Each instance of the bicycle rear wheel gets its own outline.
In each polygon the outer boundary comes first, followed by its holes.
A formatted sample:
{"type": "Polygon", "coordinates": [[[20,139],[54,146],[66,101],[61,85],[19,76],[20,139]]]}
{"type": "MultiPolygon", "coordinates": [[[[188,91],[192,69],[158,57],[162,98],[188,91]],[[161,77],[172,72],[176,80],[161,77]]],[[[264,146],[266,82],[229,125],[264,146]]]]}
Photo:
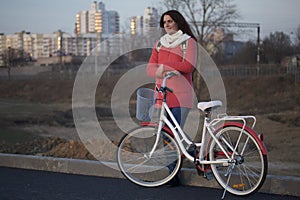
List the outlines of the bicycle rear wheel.
{"type": "MultiPolygon", "coordinates": [[[[230,157],[234,159],[230,162],[221,164],[212,164],[211,168],[216,179],[221,186],[227,191],[235,195],[239,195],[243,196],[251,194],[259,190],[263,184],[266,178],[268,165],[266,152],[263,154],[262,144],[258,137],[254,136],[255,132],[250,129],[244,129],[238,126],[226,126],[217,131],[215,135],[223,148],[230,157]]],[[[209,150],[209,156],[210,160],[215,161],[226,158],[225,154],[214,140],[212,140],[209,150]]]]}
{"type": "Polygon", "coordinates": [[[139,185],[147,187],[154,187],[162,185],[166,183],[172,179],[178,172],[181,166],[182,161],[181,157],[181,153],[177,143],[175,141],[170,135],[163,131],[161,133],[157,138],[157,129],[153,127],[141,127],[131,132],[122,139],[119,145],[117,153],[117,159],[119,167],[124,176],[133,182],[139,185]],[[152,155],[149,154],[152,150],[156,140],[157,139],[159,140],[157,146],[154,150],[152,155]]]}

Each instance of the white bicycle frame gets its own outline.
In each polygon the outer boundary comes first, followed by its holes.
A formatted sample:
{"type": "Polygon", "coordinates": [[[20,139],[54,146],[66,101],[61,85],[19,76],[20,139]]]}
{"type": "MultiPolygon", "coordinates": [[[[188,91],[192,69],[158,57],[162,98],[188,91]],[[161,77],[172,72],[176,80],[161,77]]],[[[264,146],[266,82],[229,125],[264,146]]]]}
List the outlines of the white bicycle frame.
{"type": "MultiPolygon", "coordinates": [[[[257,119],[253,116],[226,116],[228,115],[218,116],[216,119],[210,120],[210,118],[206,116],[204,121],[202,134],[202,138],[200,143],[194,143],[189,139],[180,126],[171,111],[166,102],[163,101],[162,104],[159,121],[156,141],[150,153],[150,157],[153,154],[158,144],[159,138],[164,125],[165,124],[170,128],[181,150],[185,157],[191,161],[195,160],[195,158],[188,153],[185,147],[183,141],[188,145],[186,146],[194,145],[200,149],[200,156],[196,160],[201,164],[216,164],[231,163],[235,162],[234,155],[240,155],[236,152],[239,142],[240,138],[239,138],[235,147],[231,147],[231,146],[228,142],[227,145],[233,153],[231,156],[230,156],[220,143],[214,134],[215,126],[226,121],[242,121],[243,126],[241,132],[242,133],[246,125],[246,119],[249,118],[253,120],[252,129],[255,125],[257,119]],[[210,161],[204,159],[204,148],[201,148],[205,145],[204,143],[207,132],[211,137],[218,145],[226,157],[226,159],[220,159],[216,161],[210,161]],[[169,117],[170,115],[171,120],[170,122],[165,113],[167,113],[169,117]],[[173,122],[172,125],[171,121],[173,122]]],[[[243,154],[244,149],[241,153],[243,154]]],[[[244,146],[248,143],[246,142],[244,146]]]]}
{"type": "MultiPolygon", "coordinates": [[[[180,126],[169,108],[165,100],[165,94],[162,103],[159,121],[156,140],[154,145],[149,155],[151,157],[155,150],[158,144],[163,126],[166,124],[171,130],[179,146],[181,151],[189,161],[196,161],[202,164],[216,164],[233,163],[235,162],[234,157],[236,155],[243,155],[244,150],[249,138],[247,140],[244,145],[244,147],[240,154],[237,153],[236,150],[237,149],[243,132],[246,126],[246,119],[253,119],[252,127],[253,129],[256,123],[256,118],[253,116],[227,116],[226,114],[220,115],[216,118],[212,120],[206,114],[204,121],[201,141],[198,143],[194,143],[189,139],[180,126]],[[223,141],[230,149],[233,152],[231,156],[228,154],[214,134],[215,129],[214,127],[218,124],[224,123],[226,121],[241,121],[243,125],[237,142],[235,147],[232,147],[227,141],[223,140],[223,141]],[[205,144],[205,139],[207,132],[208,132],[212,139],[215,141],[226,157],[226,159],[220,159],[216,161],[210,161],[204,159],[204,155],[205,151],[203,147],[205,144]],[[189,146],[194,145],[200,149],[200,154],[199,158],[195,158],[188,153],[185,147],[183,141],[189,146]],[[166,112],[170,118],[171,122],[166,116],[166,112]]],[[[173,72],[169,72],[163,79],[162,87],[165,87],[167,79],[168,79],[175,75],[173,72]]]]}

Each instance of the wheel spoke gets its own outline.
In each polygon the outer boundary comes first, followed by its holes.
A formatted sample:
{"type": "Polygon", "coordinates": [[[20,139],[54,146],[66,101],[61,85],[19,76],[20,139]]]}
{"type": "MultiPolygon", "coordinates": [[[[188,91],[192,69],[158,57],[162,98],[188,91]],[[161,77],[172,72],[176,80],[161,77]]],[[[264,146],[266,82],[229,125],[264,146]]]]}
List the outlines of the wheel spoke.
{"type": "MultiPolygon", "coordinates": [[[[241,127],[235,126],[227,126],[226,128],[220,129],[215,133],[223,148],[227,151],[226,154],[231,155],[232,161],[235,163],[231,163],[220,165],[211,165],[211,168],[218,183],[225,189],[223,194],[227,191],[233,194],[238,195],[247,195],[252,193],[258,190],[262,185],[265,179],[266,175],[266,163],[267,165],[266,156],[263,155],[257,140],[251,134],[241,127]]],[[[225,157],[225,154],[214,140],[211,143],[209,156],[210,160],[214,161],[225,157]]]]}
{"type": "Polygon", "coordinates": [[[143,127],[133,131],[126,136],[121,142],[118,149],[117,156],[117,161],[122,173],[131,181],[142,186],[150,187],[157,186],[161,185],[169,181],[179,170],[182,162],[181,155],[179,147],[173,138],[169,135],[164,132],[161,133],[161,137],[157,137],[157,135],[153,134],[156,130],[152,127],[143,127]],[[153,145],[157,140],[157,146],[153,150],[153,145]]]}

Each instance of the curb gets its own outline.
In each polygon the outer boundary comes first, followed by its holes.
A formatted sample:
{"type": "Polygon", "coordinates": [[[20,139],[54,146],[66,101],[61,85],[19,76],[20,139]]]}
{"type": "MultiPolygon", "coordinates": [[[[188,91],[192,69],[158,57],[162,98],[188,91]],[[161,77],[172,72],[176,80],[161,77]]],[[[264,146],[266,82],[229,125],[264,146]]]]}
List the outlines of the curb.
{"type": "MultiPolygon", "coordinates": [[[[103,162],[87,160],[72,159],[66,158],[59,158],[27,155],[11,154],[0,153],[0,166],[5,167],[19,168],[28,169],[39,170],[63,173],[86,175],[106,177],[117,178],[124,178],[124,177],[117,167],[117,164],[113,162],[103,162]]],[[[288,176],[282,176],[268,175],[266,180],[263,186],[260,190],[260,192],[275,194],[296,196],[300,196],[299,186],[300,182],[300,177],[288,176]]],[[[220,188],[217,182],[214,180],[209,181],[203,178],[198,176],[196,170],[192,169],[183,168],[181,171],[181,182],[183,185],[203,187],[220,188]]]]}

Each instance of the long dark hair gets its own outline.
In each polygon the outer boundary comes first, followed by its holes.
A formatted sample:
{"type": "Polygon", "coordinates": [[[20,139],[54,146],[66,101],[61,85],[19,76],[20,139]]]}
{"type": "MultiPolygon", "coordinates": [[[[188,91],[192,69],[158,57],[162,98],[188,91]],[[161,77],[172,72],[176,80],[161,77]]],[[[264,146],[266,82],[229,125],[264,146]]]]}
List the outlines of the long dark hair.
{"type": "Polygon", "coordinates": [[[164,28],[164,17],[165,15],[169,15],[176,23],[178,27],[178,29],[182,31],[182,32],[187,34],[193,38],[197,41],[197,40],[190,28],[189,24],[187,22],[181,13],[176,10],[169,10],[162,14],[160,21],[160,27],[163,28],[164,28]]]}

